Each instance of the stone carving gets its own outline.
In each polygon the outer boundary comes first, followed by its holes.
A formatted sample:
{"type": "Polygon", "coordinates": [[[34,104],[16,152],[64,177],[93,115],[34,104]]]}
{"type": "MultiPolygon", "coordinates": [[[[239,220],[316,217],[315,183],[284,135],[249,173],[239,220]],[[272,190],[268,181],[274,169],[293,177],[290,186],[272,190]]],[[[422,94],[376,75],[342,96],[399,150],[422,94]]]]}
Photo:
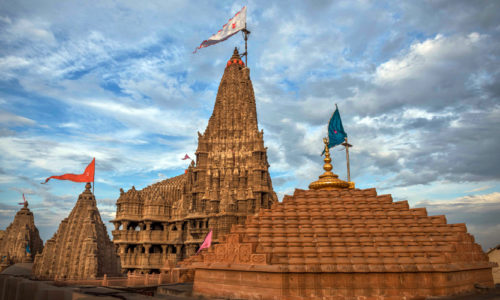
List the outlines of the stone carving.
{"type": "MultiPolygon", "coordinates": [[[[202,254],[203,261],[207,263],[217,263],[240,264],[260,264],[258,265],[266,264],[266,254],[255,254],[253,250],[256,244],[254,243],[240,243],[240,236],[236,234],[229,234],[225,242],[215,245],[206,252],[202,254]]],[[[187,262],[186,266],[190,266],[187,262]]]]}
{"type": "Polygon", "coordinates": [[[277,200],[268,170],[267,152],[263,140],[263,132],[258,130],[256,104],[249,69],[244,66],[236,49],[226,67],[219,87],[212,115],[203,134],[198,132],[198,145],[195,162],[192,162],[184,174],[153,184],[139,191],[133,187],[126,192],[121,190],[117,203],[117,212],[114,221],[113,242],[118,246],[122,267],[127,271],[156,272],[163,267],[173,264],[194,254],[209,230],[213,229],[213,242],[218,243],[220,237],[229,232],[232,224],[242,224],[248,215],[253,214],[263,208],[269,208],[277,200]]]}
{"type": "Polygon", "coordinates": [[[43,242],[40,237],[38,230],[34,222],[34,216],[28,207],[28,202],[24,202],[24,206],[17,212],[12,223],[7,227],[5,231],[1,231],[0,238],[0,264],[5,267],[11,264],[25,262],[32,262],[36,254],[42,252],[43,248],[43,242]]]}
{"type": "Polygon", "coordinates": [[[33,270],[34,275],[39,279],[49,280],[60,279],[70,279],[74,280],[83,279],[91,279],[104,276],[116,276],[120,275],[120,260],[115,251],[115,247],[109,238],[105,225],[103,223],[96,205],[96,200],[90,189],[91,185],[87,183],[84,192],[78,196],[78,200],[75,205],[69,216],[61,222],[57,231],[52,238],[48,240],[42,253],[36,255],[33,270]]]}
{"type": "Polygon", "coordinates": [[[391,195],[377,195],[375,189],[359,189],[327,186],[328,189],[308,190],[295,190],[294,196],[285,196],[283,202],[274,203],[271,209],[261,210],[259,214],[249,217],[245,225],[235,225],[226,239],[185,266],[197,269],[193,288],[196,293],[219,297],[245,299],[311,299],[340,298],[359,299],[363,298],[392,299],[424,298],[430,296],[442,296],[475,291],[475,284],[493,287],[491,271],[495,264],[488,262],[488,258],[466,229],[465,224],[447,224],[445,216],[428,216],[425,208],[410,209],[407,201],[393,202],[391,195]]]}

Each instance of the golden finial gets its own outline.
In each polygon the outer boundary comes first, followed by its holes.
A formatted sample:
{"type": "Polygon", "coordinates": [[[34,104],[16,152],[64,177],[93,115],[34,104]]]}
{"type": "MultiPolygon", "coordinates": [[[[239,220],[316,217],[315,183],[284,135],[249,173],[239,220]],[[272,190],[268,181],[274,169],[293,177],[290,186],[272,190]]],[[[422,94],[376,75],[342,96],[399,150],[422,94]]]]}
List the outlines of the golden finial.
{"type": "Polygon", "coordinates": [[[329,152],[328,143],[328,138],[323,139],[325,146],[325,156],[324,161],[325,163],[323,167],[325,171],[322,175],[320,175],[318,180],[311,183],[309,186],[310,189],[328,189],[348,188],[351,186],[348,182],[338,179],[338,175],[331,172],[332,168],[331,160],[329,152]]]}

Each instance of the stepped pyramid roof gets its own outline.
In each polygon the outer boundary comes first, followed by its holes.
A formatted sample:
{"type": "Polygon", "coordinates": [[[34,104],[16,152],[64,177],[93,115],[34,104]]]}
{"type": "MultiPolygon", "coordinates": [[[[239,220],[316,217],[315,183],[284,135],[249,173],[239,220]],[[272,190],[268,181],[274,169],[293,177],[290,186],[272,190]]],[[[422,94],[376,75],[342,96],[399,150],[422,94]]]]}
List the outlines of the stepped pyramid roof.
{"type": "Polygon", "coordinates": [[[37,278],[42,279],[53,279],[57,278],[74,279],[88,279],[100,277],[106,274],[109,276],[119,275],[120,271],[119,258],[116,253],[115,248],[109,237],[96,205],[96,200],[90,189],[91,185],[87,183],[84,191],[80,194],[76,203],[69,216],[61,222],[57,231],[51,239],[47,241],[43,252],[37,255],[34,264],[34,273],[37,278]]]}
{"type": "Polygon", "coordinates": [[[445,216],[428,216],[425,208],[410,208],[407,201],[394,202],[391,195],[378,195],[375,189],[353,189],[342,183],[332,172],[327,151],[325,172],[315,184],[310,185],[316,189],[306,190],[296,189],[292,196],[285,196],[281,203],[277,202],[269,209],[263,209],[257,215],[248,217],[245,225],[235,225],[225,241],[213,247],[199,257],[190,261],[191,266],[196,268],[194,287],[195,292],[226,297],[251,298],[256,296],[277,299],[292,297],[299,299],[338,297],[377,297],[381,298],[393,296],[397,299],[409,299],[403,297],[439,296],[474,290],[474,284],[478,283],[492,287],[491,271],[492,265],[481,248],[467,231],[465,224],[447,224],[445,216]]]}
{"type": "Polygon", "coordinates": [[[27,262],[31,262],[36,253],[42,252],[43,246],[43,242],[39,236],[39,232],[34,221],[34,216],[28,207],[28,202],[25,202],[23,207],[17,212],[12,223],[7,227],[0,238],[0,260],[5,264],[27,262]],[[27,246],[29,246],[29,252],[27,252],[27,246]]]}

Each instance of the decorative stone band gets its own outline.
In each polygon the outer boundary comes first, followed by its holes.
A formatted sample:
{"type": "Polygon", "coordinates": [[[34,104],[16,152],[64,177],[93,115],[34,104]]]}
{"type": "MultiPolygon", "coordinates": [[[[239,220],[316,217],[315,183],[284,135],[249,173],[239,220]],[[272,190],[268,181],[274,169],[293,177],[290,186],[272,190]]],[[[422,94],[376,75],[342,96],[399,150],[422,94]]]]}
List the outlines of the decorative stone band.
{"type": "MultiPolygon", "coordinates": [[[[384,265],[356,264],[317,265],[295,265],[279,264],[275,265],[251,263],[244,263],[236,261],[236,263],[212,261],[194,262],[190,267],[197,269],[231,270],[252,271],[273,272],[308,273],[397,273],[420,272],[451,272],[488,269],[497,266],[497,264],[489,262],[468,264],[467,263],[450,265],[451,264],[429,264],[411,265],[389,264],[384,265]]],[[[260,254],[267,259],[266,254],[260,254]]]]}

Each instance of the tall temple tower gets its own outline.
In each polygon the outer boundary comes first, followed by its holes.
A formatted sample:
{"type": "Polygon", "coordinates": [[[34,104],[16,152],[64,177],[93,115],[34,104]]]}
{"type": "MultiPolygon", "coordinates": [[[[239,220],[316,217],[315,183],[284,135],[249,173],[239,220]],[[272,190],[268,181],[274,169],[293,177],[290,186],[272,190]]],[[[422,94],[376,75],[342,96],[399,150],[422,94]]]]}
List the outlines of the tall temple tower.
{"type": "Polygon", "coordinates": [[[106,275],[111,276],[116,276],[120,274],[120,261],[116,254],[115,248],[109,237],[105,226],[101,218],[96,204],[96,200],[90,189],[91,185],[87,183],[84,191],[80,194],[76,203],[69,216],[61,222],[57,231],[52,238],[47,241],[42,253],[36,255],[32,273],[39,279],[45,280],[64,279],[70,279],[74,280],[83,279],[92,279],[106,275]]]}
{"type": "Polygon", "coordinates": [[[113,232],[114,242],[118,246],[122,267],[125,271],[157,272],[162,268],[175,265],[177,261],[194,254],[209,231],[213,230],[213,241],[217,244],[219,237],[229,232],[232,224],[242,224],[247,216],[258,212],[260,208],[269,208],[277,200],[268,170],[267,152],[263,140],[263,131],[258,130],[256,106],[252,83],[250,79],[250,70],[246,67],[235,49],[231,58],[227,63],[217,94],[213,113],[203,134],[198,133],[198,147],[196,153],[196,165],[193,161],[186,173],[154,184],[138,191],[134,187],[125,193],[122,189],[118,200],[116,217],[112,222],[116,225],[113,232]]]}
{"type": "Polygon", "coordinates": [[[34,221],[34,216],[28,207],[28,202],[24,201],[24,206],[16,214],[13,221],[0,236],[0,270],[5,267],[11,264],[25,262],[32,262],[36,254],[42,252],[43,248],[43,242],[39,236],[39,232],[34,221]]]}

